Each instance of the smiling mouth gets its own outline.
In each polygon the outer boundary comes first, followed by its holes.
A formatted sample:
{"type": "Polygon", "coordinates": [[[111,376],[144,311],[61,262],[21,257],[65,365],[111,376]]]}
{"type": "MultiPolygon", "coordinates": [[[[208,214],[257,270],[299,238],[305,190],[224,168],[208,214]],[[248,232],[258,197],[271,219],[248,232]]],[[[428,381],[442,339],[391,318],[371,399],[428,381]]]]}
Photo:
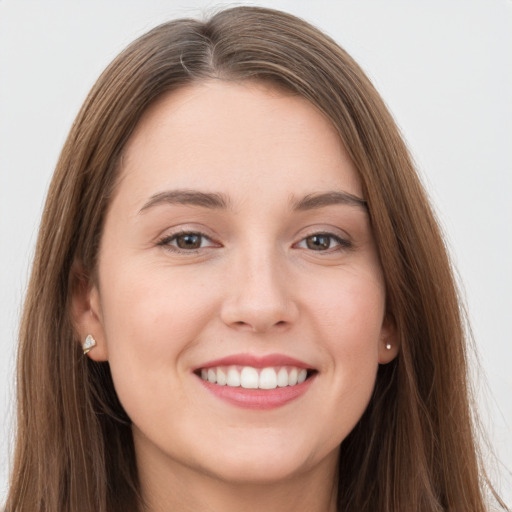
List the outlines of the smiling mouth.
{"type": "Polygon", "coordinates": [[[229,365],[231,366],[218,366],[200,369],[195,372],[201,379],[210,383],[220,386],[249,389],[272,390],[278,388],[292,387],[300,385],[313,375],[317,371],[293,366],[284,366],[257,368],[249,366],[229,365]]]}

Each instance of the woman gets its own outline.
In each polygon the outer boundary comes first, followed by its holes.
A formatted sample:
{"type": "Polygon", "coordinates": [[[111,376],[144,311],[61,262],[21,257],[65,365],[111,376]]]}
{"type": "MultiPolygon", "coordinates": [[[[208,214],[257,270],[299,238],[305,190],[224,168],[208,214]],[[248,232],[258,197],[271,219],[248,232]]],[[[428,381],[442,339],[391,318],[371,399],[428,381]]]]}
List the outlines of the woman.
{"type": "Polygon", "coordinates": [[[279,510],[336,511],[485,510],[483,488],[468,396],[463,321],[442,238],[398,130],[375,90],[354,61],[331,40],[301,20],[276,11],[248,7],[225,10],[205,22],[179,20],[160,26],[133,43],[108,67],[90,93],[67,139],[48,196],[21,328],[18,387],[18,434],[7,510],[112,511],[123,510],[279,510]]]}

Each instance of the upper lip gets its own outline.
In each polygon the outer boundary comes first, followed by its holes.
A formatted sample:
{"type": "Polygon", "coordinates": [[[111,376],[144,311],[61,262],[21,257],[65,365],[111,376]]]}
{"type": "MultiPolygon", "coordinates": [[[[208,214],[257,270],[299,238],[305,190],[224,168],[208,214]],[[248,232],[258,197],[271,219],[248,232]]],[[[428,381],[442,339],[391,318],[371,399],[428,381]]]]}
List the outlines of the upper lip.
{"type": "Polygon", "coordinates": [[[221,366],[230,366],[234,365],[243,366],[248,366],[256,368],[274,367],[281,366],[291,366],[308,369],[313,369],[311,366],[304,362],[289,356],[278,354],[270,354],[262,356],[257,356],[250,354],[234,354],[222,358],[206,362],[196,368],[196,370],[200,369],[204,369],[221,366]]]}

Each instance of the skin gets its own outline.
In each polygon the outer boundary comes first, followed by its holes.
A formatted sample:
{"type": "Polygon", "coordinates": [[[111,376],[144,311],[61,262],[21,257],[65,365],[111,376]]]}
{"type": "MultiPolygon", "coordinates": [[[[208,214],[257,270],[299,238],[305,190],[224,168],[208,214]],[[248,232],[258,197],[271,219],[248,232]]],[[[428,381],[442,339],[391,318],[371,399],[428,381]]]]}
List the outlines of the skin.
{"type": "Polygon", "coordinates": [[[145,113],[125,149],[119,182],[107,215],[99,253],[97,279],[74,294],[73,315],[81,335],[93,334],[98,345],[87,355],[97,361],[109,360],[117,393],[132,422],[142,490],[150,511],[191,510],[224,511],[335,511],[336,469],[339,445],[361,417],[370,399],[378,366],[396,357],[395,327],[385,314],[385,292],[382,273],[366,209],[358,204],[335,204],[295,211],[292,204],[311,194],[336,191],[362,197],[361,180],[330,122],[304,99],[255,83],[229,83],[218,80],[189,86],[163,97],[145,113]],[[280,408],[263,411],[240,408],[220,400],[206,390],[192,370],[211,360],[239,353],[262,355],[279,353],[304,361],[318,372],[306,394],[280,408]],[[229,204],[224,208],[154,201],[155,195],[172,190],[189,190],[221,194],[229,204]],[[176,232],[204,233],[198,249],[178,249],[176,232]],[[327,233],[322,251],[310,248],[314,233],[327,233]]]}

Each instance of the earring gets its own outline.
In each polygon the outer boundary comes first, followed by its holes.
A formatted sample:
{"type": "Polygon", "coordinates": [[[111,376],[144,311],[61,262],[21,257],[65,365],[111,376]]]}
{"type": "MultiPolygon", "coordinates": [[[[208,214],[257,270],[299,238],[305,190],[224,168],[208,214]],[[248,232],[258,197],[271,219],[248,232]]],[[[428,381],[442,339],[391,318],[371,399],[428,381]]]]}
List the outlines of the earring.
{"type": "Polygon", "coordinates": [[[389,343],[385,345],[385,347],[388,351],[389,350],[392,348],[391,343],[390,345],[389,343]]]}
{"type": "Polygon", "coordinates": [[[89,334],[85,339],[85,340],[82,346],[83,351],[84,355],[88,353],[96,344],[96,341],[93,336],[89,334]]]}

